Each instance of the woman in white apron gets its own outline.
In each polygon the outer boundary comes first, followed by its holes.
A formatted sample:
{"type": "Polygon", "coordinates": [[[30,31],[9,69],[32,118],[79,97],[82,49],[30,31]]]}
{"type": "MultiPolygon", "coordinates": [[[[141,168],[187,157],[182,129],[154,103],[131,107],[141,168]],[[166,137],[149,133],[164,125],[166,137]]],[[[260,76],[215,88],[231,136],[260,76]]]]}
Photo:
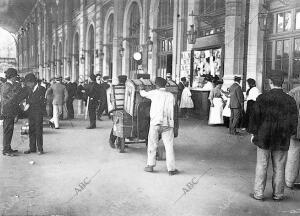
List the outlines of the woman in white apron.
{"type": "Polygon", "coordinates": [[[219,80],[217,81],[216,82],[216,87],[210,91],[209,99],[211,103],[209,118],[208,124],[211,125],[222,124],[224,123],[223,118],[223,106],[224,102],[222,97],[221,86],[222,88],[223,81],[219,80]]]}

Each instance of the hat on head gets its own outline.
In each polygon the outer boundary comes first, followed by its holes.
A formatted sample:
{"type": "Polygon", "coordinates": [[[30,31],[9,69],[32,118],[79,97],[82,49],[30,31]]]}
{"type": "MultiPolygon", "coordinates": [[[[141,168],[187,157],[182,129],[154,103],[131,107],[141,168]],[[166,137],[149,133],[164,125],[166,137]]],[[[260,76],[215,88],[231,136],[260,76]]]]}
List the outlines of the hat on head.
{"type": "Polygon", "coordinates": [[[235,75],[234,77],[234,81],[240,81],[242,79],[241,76],[239,76],[235,75]]]}
{"type": "Polygon", "coordinates": [[[162,88],[166,86],[167,82],[164,78],[160,77],[156,77],[155,82],[155,83],[157,86],[162,88]]]}
{"type": "Polygon", "coordinates": [[[171,73],[167,73],[166,76],[167,77],[171,77],[172,76],[171,73]]]}
{"type": "Polygon", "coordinates": [[[269,72],[268,79],[272,80],[273,84],[277,86],[282,86],[282,85],[284,81],[284,72],[280,70],[272,70],[270,74],[269,72]]]}
{"type": "Polygon", "coordinates": [[[17,70],[13,68],[9,68],[4,72],[6,76],[6,79],[10,79],[14,77],[17,77],[18,75],[17,70]]]}
{"type": "Polygon", "coordinates": [[[125,83],[127,79],[127,76],[125,75],[120,75],[119,77],[118,75],[118,80],[120,84],[125,83]]]}
{"type": "Polygon", "coordinates": [[[66,77],[65,78],[66,81],[70,81],[70,76],[68,76],[66,77]]]}
{"type": "Polygon", "coordinates": [[[96,76],[94,74],[90,74],[90,76],[89,76],[92,81],[96,81],[96,76]]]}
{"type": "Polygon", "coordinates": [[[55,78],[57,81],[61,81],[62,80],[62,76],[58,76],[55,78]]]}
{"type": "Polygon", "coordinates": [[[37,78],[36,77],[33,73],[30,73],[26,75],[24,80],[26,83],[29,82],[33,82],[33,83],[37,82],[37,78]]]}
{"type": "Polygon", "coordinates": [[[109,79],[109,76],[104,76],[103,79],[105,81],[109,79]]]}

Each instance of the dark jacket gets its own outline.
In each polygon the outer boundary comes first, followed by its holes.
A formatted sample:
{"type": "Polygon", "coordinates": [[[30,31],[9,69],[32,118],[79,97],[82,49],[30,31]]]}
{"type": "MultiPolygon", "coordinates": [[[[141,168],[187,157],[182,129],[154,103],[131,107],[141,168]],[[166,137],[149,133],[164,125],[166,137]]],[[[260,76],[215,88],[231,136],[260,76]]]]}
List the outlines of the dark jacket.
{"type": "Polygon", "coordinates": [[[181,82],[179,82],[178,87],[178,100],[181,100],[182,93],[184,88],[185,88],[184,84],[181,82]]]}
{"type": "Polygon", "coordinates": [[[106,94],[107,89],[111,86],[109,84],[104,82],[105,83],[101,83],[100,86],[100,101],[105,102],[103,103],[107,103],[107,92],[106,94]]]}
{"type": "Polygon", "coordinates": [[[243,108],[244,98],[244,96],[241,88],[239,84],[235,83],[229,88],[230,100],[230,106],[228,106],[232,109],[239,109],[243,108]]]}
{"type": "Polygon", "coordinates": [[[67,84],[66,82],[66,87],[68,94],[68,95],[70,99],[74,99],[75,95],[76,95],[77,87],[76,83],[68,82],[67,84]]]}
{"type": "Polygon", "coordinates": [[[260,148],[274,151],[278,150],[283,151],[288,151],[290,142],[290,137],[296,133],[297,126],[298,120],[298,112],[295,100],[281,89],[274,89],[262,94],[258,97],[254,106],[254,110],[250,117],[249,130],[250,133],[254,134],[253,143],[260,148]]]}
{"type": "Polygon", "coordinates": [[[28,98],[26,102],[30,105],[28,111],[27,110],[29,118],[30,117],[37,116],[41,116],[43,115],[44,107],[44,103],[45,97],[44,99],[45,93],[44,87],[40,86],[38,86],[38,87],[33,93],[31,89],[28,98]]]}
{"type": "Polygon", "coordinates": [[[6,117],[13,118],[17,116],[19,112],[19,106],[20,102],[28,96],[28,93],[27,88],[21,88],[18,84],[14,83],[12,84],[8,82],[7,82],[2,85],[1,90],[1,114],[0,114],[2,117],[6,117]]]}
{"type": "Polygon", "coordinates": [[[87,96],[91,99],[90,100],[98,101],[100,98],[100,92],[101,90],[100,85],[95,82],[93,82],[89,83],[86,87],[86,92],[87,96]]]}

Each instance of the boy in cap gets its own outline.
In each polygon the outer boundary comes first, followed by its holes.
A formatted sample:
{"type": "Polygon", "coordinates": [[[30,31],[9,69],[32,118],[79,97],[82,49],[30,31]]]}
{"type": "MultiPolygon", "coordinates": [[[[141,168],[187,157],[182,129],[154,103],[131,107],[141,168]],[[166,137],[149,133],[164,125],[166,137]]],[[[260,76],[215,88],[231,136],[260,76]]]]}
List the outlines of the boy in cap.
{"type": "Polygon", "coordinates": [[[250,118],[250,123],[249,132],[253,134],[251,140],[257,147],[257,160],[255,176],[254,193],[250,196],[255,199],[262,201],[264,198],[264,192],[266,184],[269,159],[271,157],[273,169],[273,180],[272,184],[273,190],[273,200],[278,201],[282,200],[284,197],[285,169],[287,154],[290,144],[290,139],[292,135],[296,134],[298,118],[298,112],[295,100],[290,96],[282,91],[282,85],[284,80],[282,72],[273,72],[268,79],[271,90],[264,93],[257,97],[253,113],[250,118]]]}
{"type": "Polygon", "coordinates": [[[29,106],[28,111],[27,109],[28,114],[29,126],[29,150],[25,151],[24,154],[35,153],[38,149],[38,154],[43,154],[43,121],[44,105],[45,95],[43,87],[40,86],[37,79],[33,73],[32,73],[25,75],[25,83],[29,90],[29,95],[27,101],[26,101],[29,106]]]}
{"type": "Polygon", "coordinates": [[[165,147],[166,153],[166,159],[167,169],[170,175],[174,175],[178,173],[178,171],[175,167],[175,160],[173,144],[174,136],[174,112],[175,98],[171,93],[166,91],[165,87],[168,81],[160,77],[155,78],[155,82],[157,89],[153,90],[147,92],[143,90],[143,85],[141,88],[140,95],[147,98],[151,100],[150,117],[150,125],[148,137],[148,156],[147,165],[144,170],[147,172],[153,172],[153,168],[156,164],[156,154],[159,140],[159,136],[161,136],[165,147]]]}

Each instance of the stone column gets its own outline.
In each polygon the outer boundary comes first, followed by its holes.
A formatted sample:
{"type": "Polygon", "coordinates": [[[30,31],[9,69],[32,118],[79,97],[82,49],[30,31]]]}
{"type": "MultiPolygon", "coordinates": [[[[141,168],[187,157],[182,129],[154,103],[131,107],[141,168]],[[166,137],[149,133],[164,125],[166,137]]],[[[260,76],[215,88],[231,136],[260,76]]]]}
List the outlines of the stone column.
{"type": "Polygon", "coordinates": [[[233,75],[242,75],[243,73],[242,69],[243,69],[242,65],[243,61],[243,49],[244,27],[244,18],[242,15],[242,0],[226,0],[226,4],[225,6],[226,10],[225,25],[225,48],[224,71],[224,88],[231,85],[233,81],[233,75]]]}
{"type": "MultiPolygon", "coordinates": [[[[79,59],[80,59],[82,55],[84,56],[87,61],[86,54],[87,53],[82,52],[82,49],[86,49],[86,27],[86,19],[84,16],[85,12],[84,11],[84,0],[81,0],[80,17],[79,25],[80,25],[79,45],[79,59]]],[[[80,60],[79,61],[79,76],[83,76],[85,80],[87,78],[87,73],[85,70],[86,60],[83,65],[80,60]]]]}
{"type": "Polygon", "coordinates": [[[123,27],[124,11],[124,7],[125,3],[124,0],[114,0],[114,30],[113,49],[113,71],[112,75],[113,83],[114,83],[118,82],[117,77],[122,74],[122,57],[120,57],[119,52],[120,45],[122,42],[123,27]]]}
{"type": "Polygon", "coordinates": [[[260,30],[258,21],[258,17],[257,14],[259,13],[262,2],[262,0],[251,0],[250,3],[250,10],[249,17],[255,17],[249,24],[248,45],[248,54],[247,59],[248,57],[247,72],[247,79],[252,78],[256,80],[257,87],[261,90],[262,90],[263,82],[263,68],[264,62],[263,64],[264,42],[264,32],[260,30]]]}
{"type": "Polygon", "coordinates": [[[103,37],[103,20],[102,3],[100,2],[96,2],[95,17],[95,50],[98,50],[98,57],[96,57],[96,52],[95,55],[95,72],[98,73],[102,73],[103,75],[103,59],[100,58],[100,50],[102,49],[103,37]]]}

